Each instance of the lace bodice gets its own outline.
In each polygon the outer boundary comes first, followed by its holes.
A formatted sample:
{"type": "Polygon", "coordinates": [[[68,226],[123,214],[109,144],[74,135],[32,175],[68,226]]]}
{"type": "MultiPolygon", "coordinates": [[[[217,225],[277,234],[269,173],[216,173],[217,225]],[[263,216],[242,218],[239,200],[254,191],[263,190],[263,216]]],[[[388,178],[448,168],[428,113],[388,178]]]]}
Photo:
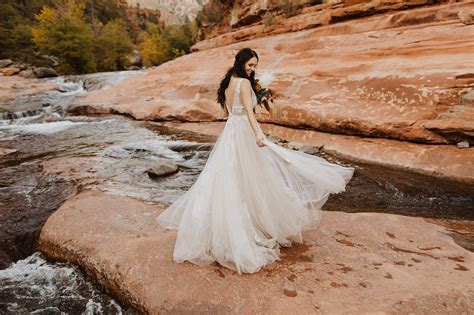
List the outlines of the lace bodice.
{"type": "MultiPolygon", "coordinates": [[[[232,106],[232,110],[229,110],[229,106],[227,109],[230,114],[237,115],[246,115],[244,106],[243,105],[241,101],[240,93],[240,89],[242,82],[245,79],[241,78],[237,78],[237,81],[235,89],[233,102],[232,106]]],[[[257,102],[257,98],[252,88],[252,109],[254,108],[257,102]]]]}

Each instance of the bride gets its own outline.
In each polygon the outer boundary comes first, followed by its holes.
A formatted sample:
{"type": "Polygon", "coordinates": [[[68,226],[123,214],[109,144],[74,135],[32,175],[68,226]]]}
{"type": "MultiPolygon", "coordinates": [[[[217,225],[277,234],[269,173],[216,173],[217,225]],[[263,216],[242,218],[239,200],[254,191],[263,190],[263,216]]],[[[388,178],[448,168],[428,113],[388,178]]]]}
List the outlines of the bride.
{"type": "Polygon", "coordinates": [[[224,129],[217,140],[202,171],[193,185],[161,214],[157,218],[158,223],[168,229],[178,229],[173,258],[176,262],[187,261],[198,264],[217,263],[240,272],[254,273],[267,264],[279,259],[279,248],[291,246],[293,242],[303,243],[302,233],[305,229],[312,228],[320,221],[321,208],[331,193],[343,192],[355,169],[330,163],[322,158],[285,148],[267,140],[254,115],[257,99],[255,93],[255,70],[259,60],[256,52],[249,48],[244,48],[236,54],[233,66],[227,72],[219,87],[217,99],[228,116],[224,129]]]}

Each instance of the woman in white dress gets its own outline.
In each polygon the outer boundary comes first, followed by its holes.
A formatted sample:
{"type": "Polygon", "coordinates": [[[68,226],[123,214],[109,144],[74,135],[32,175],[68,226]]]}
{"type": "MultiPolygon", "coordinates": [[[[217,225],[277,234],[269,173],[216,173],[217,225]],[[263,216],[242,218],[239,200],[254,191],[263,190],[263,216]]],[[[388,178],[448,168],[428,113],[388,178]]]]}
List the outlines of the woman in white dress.
{"type": "Polygon", "coordinates": [[[202,171],[193,186],[158,216],[157,221],[166,229],[179,229],[173,255],[174,262],[187,261],[198,264],[217,263],[240,272],[253,273],[269,263],[279,259],[279,248],[291,246],[293,242],[303,243],[302,233],[305,229],[314,228],[320,220],[321,208],[330,194],[344,191],[346,185],[353,175],[354,169],[330,163],[322,158],[282,147],[266,139],[254,115],[257,99],[255,93],[255,71],[259,56],[249,47],[239,51],[235,57],[234,65],[227,72],[220,85],[217,100],[228,115],[226,125],[217,140],[202,171]]]}

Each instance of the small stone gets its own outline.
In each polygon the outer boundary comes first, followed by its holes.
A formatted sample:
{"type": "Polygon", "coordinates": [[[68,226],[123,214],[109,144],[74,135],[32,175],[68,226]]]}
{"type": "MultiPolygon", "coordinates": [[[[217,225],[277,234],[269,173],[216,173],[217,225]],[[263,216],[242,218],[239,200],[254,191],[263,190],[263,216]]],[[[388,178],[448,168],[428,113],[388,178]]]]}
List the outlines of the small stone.
{"type": "Polygon", "coordinates": [[[20,69],[16,67],[7,67],[5,68],[4,68],[0,71],[2,72],[4,76],[10,76],[15,75],[19,73],[20,73],[20,69]]]}
{"type": "Polygon", "coordinates": [[[461,141],[463,142],[458,142],[457,145],[458,148],[469,148],[470,146],[468,141],[461,141]]]}
{"type": "Polygon", "coordinates": [[[299,150],[299,151],[304,152],[304,153],[313,155],[319,152],[319,148],[313,147],[315,146],[306,145],[302,145],[299,150]]]}
{"type": "Polygon", "coordinates": [[[298,150],[303,146],[301,143],[295,142],[289,142],[288,144],[288,148],[298,150]]]}
{"type": "Polygon", "coordinates": [[[0,68],[3,68],[9,66],[13,63],[13,61],[9,59],[4,59],[0,60],[0,68]]]}
{"type": "Polygon", "coordinates": [[[157,164],[148,169],[147,172],[149,176],[156,176],[160,177],[172,174],[178,172],[178,166],[175,164],[169,161],[165,160],[160,160],[157,164]]]}
{"type": "Polygon", "coordinates": [[[35,75],[31,69],[26,69],[28,70],[21,71],[18,75],[24,78],[35,78],[35,75]]]}
{"type": "Polygon", "coordinates": [[[25,63],[21,63],[17,65],[19,66],[17,67],[19,67],[21,71],[26,70],[30,68],[30,65],[25,63]]]}
{"type": "Polygon", "coordinates": [[[33,73],[35,74],[36,78],[53,77],[57,77],[58,75],[54,69],[45,67],[35,67],[37,68],[33,68],[33,73]]]}

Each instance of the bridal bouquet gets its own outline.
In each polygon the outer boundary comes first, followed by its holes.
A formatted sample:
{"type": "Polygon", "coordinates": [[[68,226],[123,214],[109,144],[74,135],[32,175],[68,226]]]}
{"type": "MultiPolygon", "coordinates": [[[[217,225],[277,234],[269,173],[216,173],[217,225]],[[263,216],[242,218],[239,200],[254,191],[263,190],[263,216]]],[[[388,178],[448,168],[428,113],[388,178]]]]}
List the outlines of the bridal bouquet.
{"type": "Polygon", "coordinates": [[[270,83],[272,82],[274,78],[273,74],[266,71],[262,74],[262,75],[255,79],[256,87],[256,92],[257,100],[258,104],[263,105],[268,112],[271,112],[271,110],[269,102],[273,101],[273,97],[274,93],[269,87],[270,83]]]}

